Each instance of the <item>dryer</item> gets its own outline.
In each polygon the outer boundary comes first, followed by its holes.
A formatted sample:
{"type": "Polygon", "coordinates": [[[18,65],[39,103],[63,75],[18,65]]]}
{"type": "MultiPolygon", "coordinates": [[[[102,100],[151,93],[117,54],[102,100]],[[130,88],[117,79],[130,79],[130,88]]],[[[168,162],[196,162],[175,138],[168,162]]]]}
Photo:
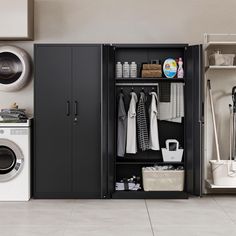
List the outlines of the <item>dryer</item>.
{"type": "Polygon", "coordinates": [[[31,193],[30,190],[30,126],[30,120],[25,123],[0,123],[0,201],[29,201],[31,193]]]}
{"type": "Polygon", "coordinates": [[[30,57],[26,51],[21,48],[13,46],[0,46],[0,91],[4,91],[7,92],[19,90],[24,87],[29,80],[31,75],[31,64],[30,57]]]}

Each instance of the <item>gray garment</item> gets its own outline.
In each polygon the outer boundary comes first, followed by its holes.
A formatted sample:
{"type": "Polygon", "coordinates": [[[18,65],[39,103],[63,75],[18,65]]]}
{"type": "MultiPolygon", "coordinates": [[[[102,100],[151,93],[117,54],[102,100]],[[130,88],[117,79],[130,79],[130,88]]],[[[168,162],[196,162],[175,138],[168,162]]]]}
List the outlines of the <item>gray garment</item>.
{"type": "Polygon", "coordinates": [[[149,143],[148,130],[146,114],[145,101],[146,103],[146,95],[142,92],[140,92],[140,96],[137,109],[137,122],[138,138],[139,148],[143,151],[145,151],[149,149],[149,143]]]}
{"type": "Polygon", "coordinates": [[[119,97],[118,108],[118,116],[117,123],[118,121],[117,128],[117,156],[122,157],[124,157],[126,148],[126,144],[127,128],[127,115],[125,110],[124,101],[124,97],[123,93],[120,93],[119,97]]]}

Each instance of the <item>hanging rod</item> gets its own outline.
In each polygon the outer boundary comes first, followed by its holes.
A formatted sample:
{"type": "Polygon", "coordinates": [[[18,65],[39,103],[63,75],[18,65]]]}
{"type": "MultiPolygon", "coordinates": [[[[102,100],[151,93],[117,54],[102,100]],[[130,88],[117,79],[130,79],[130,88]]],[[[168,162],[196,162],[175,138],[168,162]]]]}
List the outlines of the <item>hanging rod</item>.
{"type": "Polygon", "coordinates": [[[140,82],[142,83],[116,83],[116,86],[159,86],[159,84],[157,83],[144,83],[140,82]]]}

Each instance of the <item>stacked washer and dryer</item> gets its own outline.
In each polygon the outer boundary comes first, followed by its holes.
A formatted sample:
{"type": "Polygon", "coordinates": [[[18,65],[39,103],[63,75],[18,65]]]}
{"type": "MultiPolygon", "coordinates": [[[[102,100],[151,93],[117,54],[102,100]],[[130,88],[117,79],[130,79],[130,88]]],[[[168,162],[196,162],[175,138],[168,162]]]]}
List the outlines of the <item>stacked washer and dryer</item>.
{"type": "MultiPolygon", "coordinates": [[[[30,156],[31,150],[31,141],[30,120],[19,121],[12,121],[0,122],[0,201],[29,201],[31,194],[30,186],[31,166],[30,156]]],[[[30,57],[24,50],[17,47],[9,46],[2,46],[0,49],[0,91],[9,92],[13,92],[23,88],[30,78],[30,57]]]]}

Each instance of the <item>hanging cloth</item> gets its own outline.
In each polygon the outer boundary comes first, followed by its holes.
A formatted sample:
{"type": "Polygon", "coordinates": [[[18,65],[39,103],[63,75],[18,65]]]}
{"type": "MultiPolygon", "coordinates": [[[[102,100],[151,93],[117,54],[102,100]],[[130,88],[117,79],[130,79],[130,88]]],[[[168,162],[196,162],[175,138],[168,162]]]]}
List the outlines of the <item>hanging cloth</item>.
{"type": "Polygon", "coordinates": [[[118,107],[118,111],[117,128],[117,156],[122,157],[124,157],[125,153],[126,142],[127,128],[127,115],[125,110],[124,99],[124,94],[122,93],[121,92],[119,96],[118,107]]]}
{"type": "Polygon", "coordinates": [[[149,144],[148,131],[146,113],[145,103],[146,101],[146,96],[144,92],[140,92],[140,96],[137,109],[137,124],[138,138],[139,148],[143,151],[145,151],[149,149],[149,144]]]}
{"type": "Polygon", "coordinates": [[[157,106],[158,102],[158,97],[155,91],[150,93],[151,97],[151,104],[149,109],[150,125],[150,134],[149,143],[150,149],[155,150],[160,150],[159,140],[158,125],[158,110],[157,106]]]}
{"type": "Polygon", "coordinates": [[[127,140],[126,149],[126,153],[134,154],[137,153],[137,145],[136,126],[136,104],[138,100],[136,93],[132,92],[130,93],[131,97],[131,98],[129,106],[127,121],[127,140]]]}

